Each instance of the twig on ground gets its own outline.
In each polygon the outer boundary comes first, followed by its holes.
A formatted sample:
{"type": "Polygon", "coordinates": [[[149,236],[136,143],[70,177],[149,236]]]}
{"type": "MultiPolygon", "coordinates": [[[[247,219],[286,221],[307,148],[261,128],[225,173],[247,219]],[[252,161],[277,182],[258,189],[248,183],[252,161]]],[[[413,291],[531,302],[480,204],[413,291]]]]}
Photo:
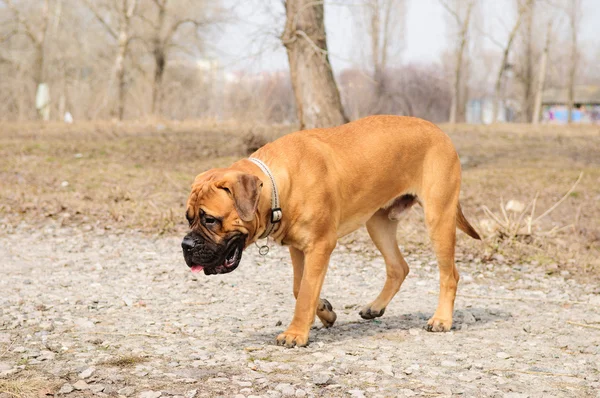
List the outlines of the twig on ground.
{"type": "Polygon", "coordinates": [[[568,321],[565,323],[573,325],[578,326],[595,329],[600,330],[600,326],[591,325],[587,324],[579,323],[571,321],[568,321]]]}
{"type": "Polygon", "coordinates": [[[544,217],[549,214],[561,204],[574,190],[584,175],[583,170],[576,181],[565,195],[557,202],[551,207],[533,221],[534,224],[544,217]]]}
{"type": "Polygon", "coordinates": [[[159,338],[164,338],[168,336],[154,334],[144,333],[132,333],[128,334],[115,332],[101,332],[95,331],[97,332],[89,332],[90,334],[105,335],[113,335],[126,337],[135,336],[141,336],[159,338]]]}
{"type": "Polygon", "coordinates": [[[519,370],[515,369],[495,368],[492,368],[485,371],[489,373],[494,372],[508,372],[528,374],[534,375],[549,376],[557,376],[576,377],[576,378],[580,377],[580,376],[572,374],[566,374],[549,372],[537,371],[519,370]]]}
{"type": "Polygon", "coordinates": [[[2,358],[7,354],[14,343],[15,340],[12,340],[9,344],[5,351],[0,354],[0,358],[2,358]]]}

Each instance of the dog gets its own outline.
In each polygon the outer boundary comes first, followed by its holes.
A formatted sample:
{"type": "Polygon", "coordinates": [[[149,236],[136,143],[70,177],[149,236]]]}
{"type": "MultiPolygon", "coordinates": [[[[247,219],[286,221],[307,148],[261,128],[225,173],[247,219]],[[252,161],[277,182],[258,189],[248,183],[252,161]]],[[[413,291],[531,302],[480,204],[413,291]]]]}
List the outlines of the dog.
{"type": "Polygon", "coordinates": [[[378,297],[359,311],[360,316],[366,320],[382,316],[410,270],[398,247],[396,232],[400,214],[418,202],[423,208],[426,222],[438,263],[440,275],[440,289],[438,307],[425,328],[433,332],[450,331],[459,274],[454,262],[456,227],[475,239],[481,238],[463,215],[459,201],[461,167],[457,153],[449,137],[435,125],[420,118],[382,115],[368,117],[336,127],[305,130],[286,135],[260,148],[248,158],[239,160],[229,167],[208,170],[195,178],[187,203],[186,216],[191,230],[182,241],[184,259],[193,272],[203,272],[207,275],[229,273],[238,267],[244,249],[259,239],[269,236],[278,243],[289,247],[294,276],[293,291],[296,301],[294,316],[287,330],[277,336],[276,343],[287,347],[306,346],[309,341],[309,331],[316,314],[326,328],[334,324],[336,316],[330,303],[320,295],[330,256],[339,238],[365,225],[372,240],[383,256],[386,264],[386,281],[378,297]]]}

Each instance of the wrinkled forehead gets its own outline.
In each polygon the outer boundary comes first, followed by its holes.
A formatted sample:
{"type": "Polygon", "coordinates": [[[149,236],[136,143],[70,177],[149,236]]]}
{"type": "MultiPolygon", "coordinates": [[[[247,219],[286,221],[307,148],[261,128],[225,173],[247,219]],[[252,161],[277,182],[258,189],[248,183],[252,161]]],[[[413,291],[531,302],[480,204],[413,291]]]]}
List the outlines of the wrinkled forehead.
{"type": "MultiPolygon", "coordinates": [[[[218,188],[215,183],[224,178],[223,173],[218,170],[210,170],[197,176],[192,186],[192,189],[187,202],[187,210],[194,213],[201,208],[208,212],[219,213],[225,211],[231,204],[226,200],[227,196],[223,190],[218,188]]],[[[194,214],[190,214],[190,216],[194,216],[194,214]]]]}

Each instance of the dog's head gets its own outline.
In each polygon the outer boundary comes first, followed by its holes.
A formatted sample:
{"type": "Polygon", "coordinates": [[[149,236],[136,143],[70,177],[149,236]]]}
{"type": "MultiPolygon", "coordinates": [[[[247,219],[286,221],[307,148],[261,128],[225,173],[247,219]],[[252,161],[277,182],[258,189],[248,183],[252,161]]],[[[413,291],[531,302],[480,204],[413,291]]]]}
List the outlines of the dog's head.
{"type": "Polygon", "coordinates": [[[186,216],[190,226],[190,232],[183,238],[182,245],[184,259],[193,272],[203,271],[207,275],[228,273],[237,268],[241,259],[242,252],[247,245],[249,235],[254,231],[256,222],[255,218],[262,184],[261,180],[253,175],[229,169],[213,169],[201,174],[196,177],[187,203],[186,216]]]}

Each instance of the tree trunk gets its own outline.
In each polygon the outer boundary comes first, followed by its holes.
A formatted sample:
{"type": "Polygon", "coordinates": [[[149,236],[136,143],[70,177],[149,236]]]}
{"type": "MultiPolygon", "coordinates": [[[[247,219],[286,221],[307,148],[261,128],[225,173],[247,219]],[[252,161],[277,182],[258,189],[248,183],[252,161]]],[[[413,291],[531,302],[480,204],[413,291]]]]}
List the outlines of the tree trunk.
{"type": "Polygon", "coordinates": [[[578,60],[577,43],[577,26],[578,20],[579,2],[575,0],[572,0],[569,18],[571,30],[571,50],[568,85],[568,123],[572,124],[572,115],[574,107],[574,96],[575,80],[578,60]]]}
{"type": "Polygon", "coordinates": [[[119,120],[123,120],[124,116],[125,104],[125,93],[127,84],[126,81],[126,72],[124,63],[127,50],[127,35],[125,31],[121,31],[118,42],[118,54],[115,63],[115,72],[117,77],[118,87],[118,91],[117,114],[119,120]]]}
{"type": "Polygon", "coordinates": [[[161,113],[161,106],[162,84],[165,69],[166,65],[166,57],[162,48],[157,48],[154,53],[155,63],[155,67],[153,84],[152,89],[152,104],[151,113],[155,116],[161,113]]]}
{"type": "Polygon", "coordinates": [[[528,0],[527,5],[528,11],[526,22],[526,52],[524,72],[524,108],[522,120],[525,122],[531,120],[533,112],[533,88],[534,84],[533,69],[533,27],[534,5],[534,0],[528,0]]]}
{"type": "Polygon", "coordinates": [[[547,65],[547,61],[550,43],[551,23],[549,23],[548,26],[546,40],[540,63],[540,67],[538,79],[538,83],[536,91],[535,99],[534,110],[532,118],[532,123],[536,125],[539,123],[541,111],[542,101],[542,96],[545,83],[547,65]]]}
{"type": "Polygon", "coordinates": [[[122,11],[118,39],[118,52],[115,64],[115,71],[118,83],[118,93],[117,114],[119,120],[123,120],[124,116],[127,84],[126,78],[125,59],[127,55],[130,37],[130,24],[137,5],[137,0],[132,0],[130,5],[127,0],[122,0],[122,11]]]}
{"type": "Polygon", "coordinates": [[[342,107],[340,96],[328,57],[324,19],[324,7],[322,2],[315,2],[311,0],[287,0],[285,4],[287,18],[282,40],[287,52],[290,68],[291,79],[296,101],[297,113],[301,129],[336,126],[348,122],[342,107]]]}
{"type": "Polygon", "coordinates": [[[166,61],[165,44],[161,36],[164,26],[166,11],[166,2],[164,3],[157,3],[158,7],[158,20],[155,29],[155,36],[153,40],[153,54],[155,62],[154,79],[152,89],[152,102],[151,113],[156,116],[160,112],[162,89],[162,85],[163,77],[166,66],[166,61]]]}
{"type": "Polygon", "coordinates": [[[495,85],[494,95],[493,110],[493,115],[492,122],[495,123],[498,121],[498,108],[500,100],[500,92],[503,74],[507,65],[510,49],[518,31],[521,23],[524,10],[520,7],[519,7],[517,20],[511,31],[505,48],[504,48],[502,60],[500,66],[497,77],[495,85]]]}
{"type": "Polygon", "coordinates": [[[461,80],[463,57],[464,52],[467,42],[467,36],[473,3],[469,2],[467,6],[467,10],[465,19],[463,22],[459,36],[460,43],[457,49],[457,57],[455,69],[454,88],[451,105],[449,122],[452,124],[456,123],[458,110],[460,102],[461,80]]]}

